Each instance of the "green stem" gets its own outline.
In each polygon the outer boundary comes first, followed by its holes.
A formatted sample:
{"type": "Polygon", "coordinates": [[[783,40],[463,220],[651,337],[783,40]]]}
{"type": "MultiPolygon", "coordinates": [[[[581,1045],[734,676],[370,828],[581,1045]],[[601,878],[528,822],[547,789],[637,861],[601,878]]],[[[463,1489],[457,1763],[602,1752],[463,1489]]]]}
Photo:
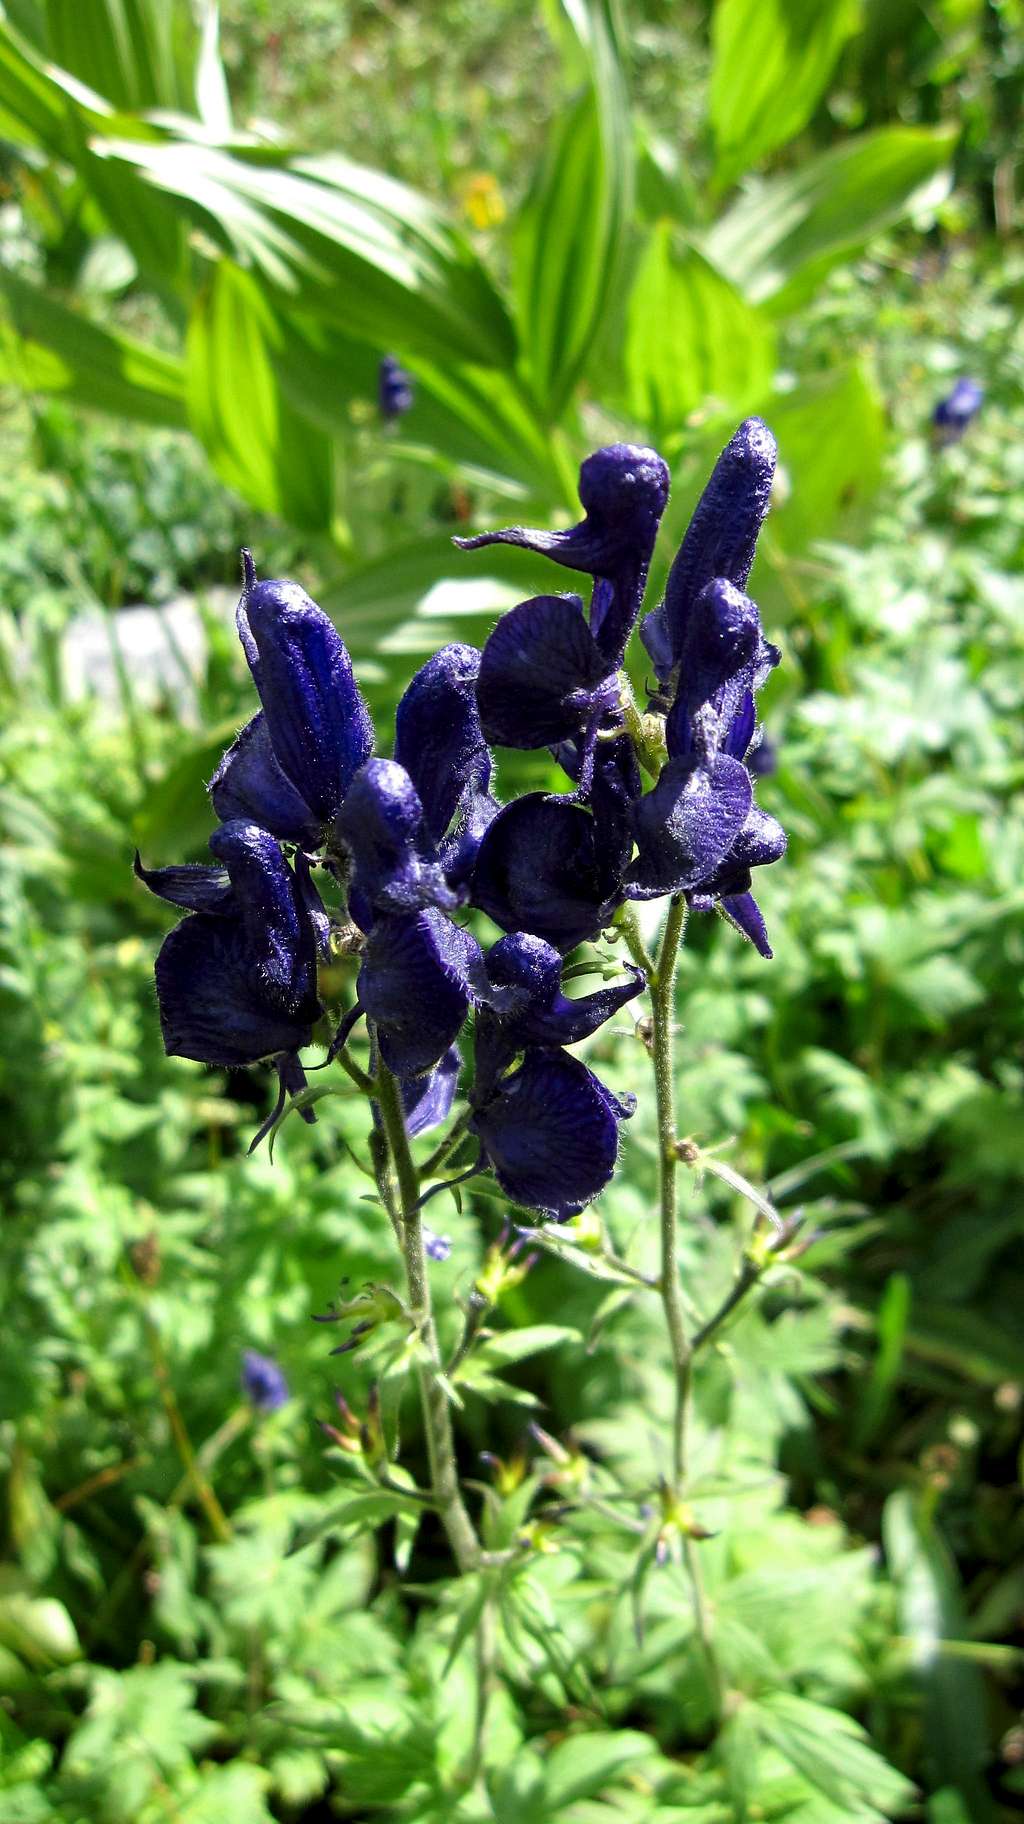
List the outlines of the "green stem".
{"type": "Polygon", "coordinates": [[[685,1472],[685,1438],[692,1352],[687,1337],[679,1285],[676,1134],[673,1059],[674,994],[678,952],[685,931],[687,908],[683,895],[672,897],[651,985],[652,1019],[652,1051],[655,1080],[659,1148],[659,1190],[661,1261],[660,1289],[669,1338],[675,1381],[672,1464],[673,1485],[678,1493],[685,1472]]]}
{"type": "Polygon", "coordinates": [[[419,1207],[419,1178],[405,1128],[398,1081],[381,1062],[375,1079],[375,1095],[388,1152],[397,1180],[399,1213],[409,1306],[422,1348],[418,1368],[433,1497],[459,1570],[464,1573],[475,1569],[480,1561],[480,1548],[476,1533],[463,1501],[458,1477],[448,1395],[443,1384],[443,1368],[433,1312],[419,1207]]]}
{"type": "MultiPolygon", "coordinates": [[[[652,1054],[654,1067],[659,1146],[659,1188],[661,1259],[660,1289],[668,1334],[675,1381],[672,1459],[672,1482],[675,1495],[681,1496],[686,1476],[687,1423],[690,1403],[694,1343],[688,1338],[679,1282],[677,1174],[678,1164],[673,1055],[676,974],[679,949],[685,935],[687,908],[683,895],[672,897],[650,989],[652,1008],[652,1054]]],[[[705,1659],[715,1721],[722,1716],[724,1691],[713,1639],[713,1622],[706,1596],[696,1543],[690,1536],[684,1538],[684,1555],[692,1589],[696,1627],[705,1659]]]]}

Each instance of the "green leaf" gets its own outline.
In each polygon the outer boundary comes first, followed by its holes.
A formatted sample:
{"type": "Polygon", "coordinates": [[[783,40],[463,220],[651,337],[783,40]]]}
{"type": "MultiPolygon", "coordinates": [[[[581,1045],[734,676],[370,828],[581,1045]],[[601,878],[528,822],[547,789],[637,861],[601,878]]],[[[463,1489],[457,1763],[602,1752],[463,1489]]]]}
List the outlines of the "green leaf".
{"type": "Polygon", "coordinates": [[[877,1808],[883,1820],[897,1815],[913,1796],[913,1786],[875,1751],[862,1728],[846,1714],[787,1692],[773,1692],[757,1701],[757,1712],[761,1732],[806,1780],[835,1804],[850,1809],[867,1803],[877,1808]]]}
{"type": "Polygon", "coordinates": [[[195,106],[195,71],[199,48],[199,35],[191,7],[164,0],[46,0],[48,51],[54,61],[102,95],[118,109],[133,113],[156,108],[192,113],[195,106]]]}
{"type": "Polygon", "coordinates": [[[553,1816],[558,1816],[558,1807],[601,1794],[624,1769],[640,1758],[654,1755],[658,1752],[653,1739],[637,1731],[625,1730],[606,1734],[589,1733],[572,1736],[551,1749],[545,1760],[545,1798],[553,1816]]]}
{"type": "Polygon", "coordinates": [[[879,1307],[877,1322],[877,1350],[868,1376],[859,1393],[852,1435],[854,1447],[861,1450],[878,1434],[891,1407],[901,1367],[911,1301],[911,1281],[905,1273],[893,1273],[886,1284],[879,1307]]]}
{"type": "Polygon", "coordinates": [[[126,138],[93,139],[93,152],[116,173],[129,173],[172,204],[178,219],[197,223],[241,266],[247,267],[285,304],[301,300],[302,309],[380,350],[392,345],[398,352],[512,367],[516,352],[515,336],[500,295],[470,246],[432,203],[405,185],[338,156],[298,157],[249,145],[228,149],[166,136],[161,144],[126,138]]]}
{"type": "Polygon", "coordinates": [[[768,551],[774,544],[790,555],[803,553],[814,541],[829,536],[839,519],[867,506],[881,480],[886,437],[883,407],[873,383],[859,364],[850,365],[804,383],[797,392],[773,400],[766,413],[779,445],[779,460],[787,481],[783,499],[772,510],[766,527],[768,551]]]}
{"type": "Polygon", "coordinates": [[[0,285],[9,307],[14,335],[0,335],[0,376],[28,392],[55,394],[75,403],[137,422],[180,429],[187,425],[184,394],[184,366],[180,359],[87,320],[6,269],[0,268],[0,285]]]}
{"type": "Polygon", "coordinates": [[[678,436],[687,418],[699,408],[730,410],[739,418],[765,395],[774,369],[774,329],[696,250],[680,244],[669,223],[659,223],[651,232],[635,273],[628,304],[625,355],[630,410],[660,445],[678,436]]]}
{"type": "Polygon", "coordinates": [[[942,1652],[943,1641],[964,1639],[968,1631],[955,1563],[935,1527],[927,1506],[903,1489],[889,1497],[883,1513],[883,1536],[887,1560],[896,1588],[900,1629],[910,1642],[914,1679],[922,1694],[928,1752],[941,1784],[952,1786],[963,1796],[974,1824],[984,1824],[992,1815],[992,1804],[981,1774],[989,1755],[985,1689],[981,1671],[970,1660],[942,1652]]]}
{"type": "Polygon", "coordinates": [[[898,126],[854,137],[809,160],[791,173],[751,185],[709,233],[704,248],[713,264],[754,302],[771,301],[773,312],[780,315],[798,306],[837,262],[906,215],[935,206],[949,191],[949,165],[957,129],[898,126]]]}
{"type": "Polygon", "coordinates": [[[708,111],[716,148],[716,181],[723,189],[770,151],[789,142],[807,123],[824,91],[843,44],[858,27],[857,0],[716,0],[711,29],[713,60],[708,111]]]}
{"type": "Polygon", "coordinates": [[[565,1342],[581,1342],[581,1334],[576,1328],[554,1324],[540,1324],[502,1332],[487,1338],[475,1353],[484,1358],[491,1364],[505,1366],[565,1342]]]}
{"type": "Polygon", "coordinates": [[[220,261],[208,288],[196,301],[187,336],[187,393],[191,423],[221,478],[254,506],[310,530],[326,530],[332,522],[334,505],[333,452],[330,438],[297,412],[281,386],[274,358],[284,336],[270,303],[254,278],[226,261],[220,261]]]}
{"type": "Polygon", "coordinates": [[[582,94],[550,128],[545,153],[517,228],[515,285],[517,312],[528,370],[541,403],[552,421],[561,415],[616,293],[632,200],[634,150],[625,86],[612,32],[603,7],[578,5],[567,9],[586,53],[591,81],[582,94]]]}

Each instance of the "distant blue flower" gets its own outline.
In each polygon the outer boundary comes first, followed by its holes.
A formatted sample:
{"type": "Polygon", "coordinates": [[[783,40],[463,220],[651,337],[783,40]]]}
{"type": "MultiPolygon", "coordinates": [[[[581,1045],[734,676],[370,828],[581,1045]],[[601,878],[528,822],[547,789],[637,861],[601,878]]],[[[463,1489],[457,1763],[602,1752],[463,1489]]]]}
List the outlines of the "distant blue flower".
{"type": "MultiPolygon", "coordinates": [[[[306,1085],[297,1052],[311,1042],[312,1028],[322,1013],[317,991],[318,924],[311,907],[316,894],[308,882],[308,870],[291,871],[274,837],[254,823],[234,819],[215,830],[209,844],[221,866],[189,865],[149,871],[136,855],[135,873],[155,894],[191,912],[165,939],[156,961],[156,985],[166,1053],[225,1067],[240,1067],[270,1057],[276,1062],[281,1088],[277,1116],[288,1092],[296,1093],[306,1085]]],[[[305,1120],[315,1119],[312,1108],[302,1109],[305,1120]]]]}
{"type": "Polygon", "coordinates": [[[984,399],[984,390],[978,382],[962,376],[955,384],[951,392],[936,404],[932,418],[939,443],[949,444],[960,440],[980,410],[984,399]]]}
{"type": "Polygon", "coordinates": [[[428,1257],[437,1262],[444,1262],[450,1257],[452,1246],[450,1238],[438,1234],[424,1224],[423,1231],[424,1249],[428,1257]]]}
{"type": "Polygon", "coordinates": [[[281,1367],[273,1358],[265,1356],[252,1349],[246,1349],[243,1355],[241,1378],[242,1391],[247,1399],[257,1411],[268,1412],[278,1409],[286,1403],[290,1397],[288,1382],[281,1367]]]}
{"type": "Polygon", "coordinates": [[[351,781],[372,752],[374,728],[355,682],[348,652],[330,620],[294,581],[258,582],[251,554],[244,551],[245,585],[235,621],[263,708],[244,728],[219,765],[210,783],[211,800],[220,819],[251,818],[280,838],[314,849],[328,838],[351,781]]]}
{"type": "Polygon", "coordinates": [[[381,358],[378,377],[378,401],[381,414],[385,420],[392,420],[407,413],[414,403],[413,379],[401,366],[397,358],[391,355],[386,355],[381,358]]]}

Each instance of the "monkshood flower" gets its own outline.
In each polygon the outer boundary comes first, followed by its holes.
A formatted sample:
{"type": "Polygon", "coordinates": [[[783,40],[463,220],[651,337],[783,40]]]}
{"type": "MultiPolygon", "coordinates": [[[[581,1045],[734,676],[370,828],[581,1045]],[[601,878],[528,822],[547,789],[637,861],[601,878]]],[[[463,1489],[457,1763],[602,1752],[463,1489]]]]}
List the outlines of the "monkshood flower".
{"type": "Polygon", "coordinates": [[[561,1050],[529,1049],[517,1070],[501,1078],[486,1100],[475,1106],[470,1125],[483,1146],[480,1164],[490,1165],[501,1189],[514,1202],[559,1222],[574,1216],[608,1185],[617,1159],[619,1122],[632,1113],[636,1103],[616,1098],[580,1060],[561,1050]]]}
{"type": "Polygon", "coordinates": [[[404,415],[414,404],[414,392],[412,378],[401,366],[397,358],[391,355],[381,357],[378,376],[378,400],[381,416],[389,421],[404,415]]]}
{"type": "Polygon", "coordinates": [[[586,1066],[560,1049],[590,1035],[645,987],[642,972],[630,965],[627,979],[571,1001],[561,990],[562,959],[557,950],[537,937],[521,933],[507,936],[492,947],[473,973],[476,1014],[476,1074],[471,1096],[471,1128],[482,1144],[478,1167],[489,1163],[502,1189],[514,1201],[560,1221],[577,1213],[603,1189],[613,1173],[618,1147],[618,1123],[632,1113],[636,1102],[617,1099],[586,1066]],[[507,1075],[519,1052],[525,1053],[519,1068],[507,1075]]]}
{"type": "Polygon", "coordinates": [[[960,440],[980,410],[984,399],[984,391],[979,383],[967,377],[961,377],[955,384],[951,392],[936,404],[932,416],[932,421],[938,442],[949,445],[960,440]]]}
{"type": "Polygon", "coordinates": [[[757,538],[768,509],[777,456],[776,440],[761,419],[754,417],[744,421],[721,454],[700,498],[668,577],[663,602],[645,616],[640,636],[651,658],[661,684],[665,684],[682,660],[688,620],[701,591],[714,579],[723,579],[743,591],[752,567],[757,538]]]}
{"type": "Polygon", "coordinates": [[[331,842],[336,818],[352,780],[372,752],[374,728],[355,682],[348,652],[328,616],[293,581],[258,582],[251,553],[243,551],[244,587],[236,617],[238,632],[263,708],[243,729],[219,765],[209,786],[213,806],[221,820],[249,818],[279,838],[311,850],[331,842]]]}
{"type": "Polygon", "coordinates": [[[665,734],[669,758],[653,789],[633,805],[633,827],[638,853],[625,878],[628,896],[640,899],[685,892],[693,908],[708,911],[717,905],[766,958],[771,955],[763,919],[750,891],[752,869],[778,859],[785,850],[785,836],[777,822],[754,807],[752,774],[744,763],[756,733],[756,696],[781,654],[763,638],[757,606],[743,593],[767,506],[775,460],[775,441],[759,419],[742,424],[716,464],[670,572],[663,603],[644,622],[641,635],[657,667],[667,714],[665,734]]]}
{"type": "Polygon", "coordinates": [[[395,760],[369,760],[353,781],[337,821],[338,837],[350,859],[349,910],[367,936],[357,983],[357,1001],[347,1021],[363,1012],[373,1021],[384,1062],[401,1078],[414,1078],[442,1063],[454,1043],[470,1005],[470,971],[480,953],[474,938],[445,916],[466,902],[465,880],[472,868],[483,829],[497,808],[488,792],[491,761],[480,727],[475,694],[480,655],[471,647],[455,644],[443,648],[414,677],[397,710],[395,760]]]}
{"type": "MultiPolygon", "coordinates": [[[[322,1013],[317,991],[317,958],[324,914],[303,866],[292,872],[272,834],[254,823],[235,818],[215,830],[209,845],[220,866],[192,864],[150,870],[135,856],[135,873],[152,892],[190,913],[165,939],[156,961],[156,987],[166,1053],[222,1067],[242,1067],[269,1057],[277,1068],[280,1090],[277,1106],[257,1138],[256,1144],[283,1109],[287,1093],[297,1094],[307,1083],[297,1053],[312,1040],[312,1029],[322,1013]]],[[[311,1108],[302,1108],[304,1120],[316,1119],[311,1108]]]]}
{"type": "Polygon", "coordinates": [[[290,1397],[290,1391],[284,1372],[275,1360],[252,1349],[246,1349],[243,1356],[241,1379],[242,1390],[246,1398],[257,1411],[268,1412],[275,1410],[286,1404],[290,1397]]]}
{"type": "MultiPolygon", "coordinates": [[[[586,517],[573,528],[559,532],[514,527],[454,540],[464,550],[500,542],[527,549],[595,578],[588,628],[578,597],[561,598],[566,605],[546,612],[527,602],[503,617],[484,652],[481,711],[485,736],[506,745],[532,747],[572,736],[609,707],[603,686],[620,665],[641,604],[654,543],[668,497],[670,477],[666,463],[651,449],[618,443],[599,450],[586,459],[580,468],[579,495],[586,517]],[[537,692],[536,704],[523,700],[521,721],[510,715],[509,697],[519,689],[537,692]],[[535,710],[543,725],[554,716],[562,730],[552,737],[540,732],[529,721],[535,710]]],[[[541,604],[561,599],[544,597],[541,604]]]]}

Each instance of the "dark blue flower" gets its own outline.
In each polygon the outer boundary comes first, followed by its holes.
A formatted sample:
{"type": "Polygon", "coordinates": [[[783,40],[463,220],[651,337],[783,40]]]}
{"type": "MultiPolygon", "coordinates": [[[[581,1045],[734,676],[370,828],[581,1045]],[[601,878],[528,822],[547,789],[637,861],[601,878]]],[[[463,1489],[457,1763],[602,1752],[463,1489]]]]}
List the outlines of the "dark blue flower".
{"type": "Polygon", "coordinates": [[[327,838],[352,779],[372,752],[374,729],[356,684],[349,655],[332,622],[295,582],[257,581],[251,554],[244,552],[245,586],[235,619],[263,709],[243,730],[216,770],[209,786],[214,807],[221,819],[251,818],[280,838],[312,849],[327,838]]]}
{"type": "Polygon", "coordinates": [[[416,913],[376,917],[364,948],[357,984],[358,1003],[374,1025],[384,1064],[400,1078],[415,1078],[439,1063],[455,1042],[469,1009],[472,972],[480,953],[475,940],[431,906],[416,913]]]}
{"type": "Polygon", "coordinates": [[[381,415],[387,421],[404,415],[414,404],[414,394],[412,378],[401,366],[397,358],[391,355],[381,357],[378,376],[378,399],[381,415]]]}
{"type": "Polygon", "coordinates": [[[427,834],[436,847],[450,885],[455,889],[465,883],[484,831],[499,807],[489,793],[492,762],[481,724],[476,692],[482,657],[477,648],[454,642],[441,648],[414,676],[396,710],[395,760],[406,769],[420,797],[427,834]]]}
{"type": "Polygon", "coordinates": [[[419,909],[430,904],[454,910],[464,897],[450,888],[426,826],[422,804],[408,772],[394,760],[372,759],[356,774],[335,822],[336,833],[351,856],[350,908],[359,926],[369,931],[377,915],[419,909]]]}
{"type": "Polygon", "coordinates": [[[543,939],[524,933],[513,933],[499,940],[487,953],[472,979],[476,1006],[476,1094],[511,1062],[518,1052],[528,1048],[571,1046],[593,1033],[645,987],[643,973],[633,965],[627,965],[627,979],[572,1000],[561,992],[562,960],[560,953],[543,939]]]}
{"type": "Polygon", "coordinates": [[[503,930],[531,932],[564,952],[597,935],[611,919],[623,896],[620,856],[602,840],[602,829],[590,810],[573,798],[532,793],[513,801],[501,811],[486,831],[477,855],[471,890],[472,903],[487,913],[503,930]]]}
{"type": "Polygon", "coordinates": [[[156,982],[166,1052],[226,1068],[242,1066],[276,1054],[293,1054],[311,1041],[311,1030],[321,1013],[316,984],[317,934],[302,892],[275,839],[258,825],[234,819],[215,830],[209,845],[222,866],[146,870],[136,857],[136,872],[150,890],[177,905],[195,909],[165,939],[156,962],[156,982]]]}
{"type": "Polygon", "coordinates": [[[984,390],[978,382],[962,376],[955,384],[951,392],[936,404],[931,418],[940,443],[949,444],[960,440],[969,426],[980,410],[984,399],[984,390]]]}
{"type": "Polygon", "coordinates": [[[777,453],[774,437],[760,418],[746,419],[724,449],[701,496],[669,574],[663,602],[643,619],[641,637],[653,662],[660,682],[664,684],[682,659],[691,612],[704,587],[714,579],[722,578],[738,590],[744,589],[752,566],[757,538],[768,509],[777,453]]]}
{"type": "Polygon", "coordinates": [[[462,1061],[458,1048],[452,1045],[436,1066],[425,1074],[403,1081],[401,1089],[406,1130],[411,1137],[416,1137],[442,1123],[450,1112],[455,1097],[462,1061]]]}
{"type": "Polygon", "coordinates": [[[483,1161],[492,1167],[499,1186],[512,1201],[560,1222],[575,1214],[603,1190],[614,1173],[618,1147],[618,1125],[633,1109],[613,1096],[579,1059],[557,1050],[528,1050],[519,1069],[499,1080],[471,1115],[471,1126],[482,1145],[483,1161]]]}
{"type": "Polygon", "coordinates": [[[617,717],[620,686],[585,619],[582,600],[576,595],[539,596],[510,609],[498,622],[483,649],[477,693],[483,731],[489,741],[519,749],[534,749],[559,743],[617,717]]]}
{"type": "Polygon", "coordinates": [[[257,1411],[268,1412],[282,1407],[290,1399],[290,1390],[283,1370],[275,1360],[252,1349],[246,1349],[243,1355],[241,1378],[242,1390],[246,1398],[257,1411]]]}
{"type": "Polygon", "coordinates": [[[639,853],[627,876],[628,896],[641,900],[693,889],[715,873],[736,841],[751,808],[753,792],[751,777],[740,761],[724,753],[706,760],[695,754],[668,761],[651,792],[641,798],[633,811],[639,853]]]}
{"type": "Polygon", "coordinates": [[[666,464],[653,450],[618,443],[599,450],[586,459],[580,469],[579,494],[586,518],[569,530],[551,532],[514,527],[454,541],[466,550],[500,542],[546,555],[563,566],[591,575],[595,580],[589,627],[610,672],[619,666],[638,613],[657,532],[668,497],[670,478],[666,464]]]}

